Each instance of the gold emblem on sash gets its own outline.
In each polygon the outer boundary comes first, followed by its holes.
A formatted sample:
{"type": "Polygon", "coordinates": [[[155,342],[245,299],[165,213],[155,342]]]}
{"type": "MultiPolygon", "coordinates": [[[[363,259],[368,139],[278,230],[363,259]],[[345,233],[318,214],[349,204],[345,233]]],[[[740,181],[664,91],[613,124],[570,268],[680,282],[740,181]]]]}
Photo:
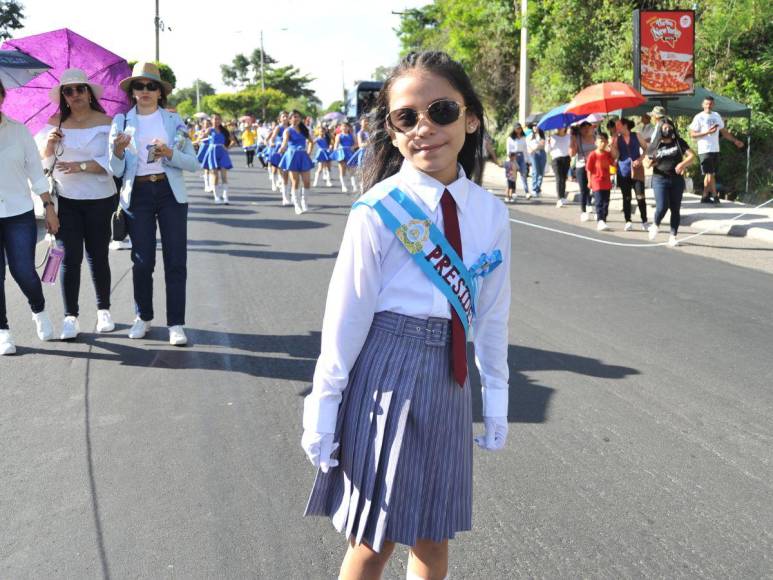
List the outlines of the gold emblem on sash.
{"type": "Polygon", "coordinates": [[[415,254],[421,251],[425,243],[429,239],[430,220],[421,220],[415,219],[399,227],[396,231],[396,235],[410,253],[415,254]]]}

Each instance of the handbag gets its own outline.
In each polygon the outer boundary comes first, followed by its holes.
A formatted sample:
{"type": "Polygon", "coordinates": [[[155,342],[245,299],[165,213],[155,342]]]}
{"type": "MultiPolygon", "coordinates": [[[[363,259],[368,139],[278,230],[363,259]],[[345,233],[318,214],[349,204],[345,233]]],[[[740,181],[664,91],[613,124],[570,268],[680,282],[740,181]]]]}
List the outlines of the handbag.
{"type": "Polygon", "coordinates": [[[118,207],[111,217],[111,237],[113,241],[117,241],[119,242],[125,240],[128,234],[128,230],[125,212],[119,203],[118,207]]]}
{"type": "MultiPolygon", "coordinates": [[[[111,240],[119,242],[124,241],[128,235],[128,231],[125,212],[119,204],[116,210],[111,217],[111,240]]],[[[123,177],[113,177],[119,194],[123,184],[123,177]]],[[[127,119],[127,115],[124,113],[123,131],[126,131],[127,119]]]]}

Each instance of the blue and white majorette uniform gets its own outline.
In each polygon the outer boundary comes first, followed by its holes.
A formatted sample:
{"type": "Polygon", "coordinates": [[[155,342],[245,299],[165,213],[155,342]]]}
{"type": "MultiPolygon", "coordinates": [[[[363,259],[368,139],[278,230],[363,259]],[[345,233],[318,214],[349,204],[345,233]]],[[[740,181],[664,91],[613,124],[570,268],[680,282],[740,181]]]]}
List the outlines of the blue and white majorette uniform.
{"type": "Polygon", "coordinates": [[[231,169],[233,166],[225,144],[226,143],[224,134],[213,129],[207,138],[202,144],[197,155],[198,160],[202,167],[207,170],[224,169],[231,169]]]}
{"type": "Polygon", "coordinates": [[[283,126],[279,126],[277,134],[271,147],[271,150],[269,156],[269,163],[275,167],[279,168],[279,164],[282,157],[282,154],[279,153],[279,149],[283,141],[283,135],[286,128],[283,126]]]}
{"type": "Polygon", "coordinates": [[[338,162],[348,162],[353,155],[354,139],[352,135],[340,133],[339,138],[339,145],[332,155],[332,160],[338,162]]]}
{"type": "Polygon", "coordinates": [[[360,131],[358,134],[359,141],[364,145],[360,147],[357,150],[347,162],[347,166],[352,167],[361,167],[365,152],[365,148],[364,144],[368,142],[369,134],[365,131],[360,131]]]}
{"type": "Polygon", "coordinates": [[[280,159],[278,167],[284,171],[299,172],[308,172],[313,166],[311,159],[306,151],[306,145],[307,139],[303,134],[291,127],[288,130],[288,141],[286,150],[280,159]]]}
{"type": "Polygon", "coordinates": [[[330,149],[330,145],[327,139],[323,137],[320,137],[315,140],[316,150],[315,154],[313,159],[314,163],[324,163],[332,160],[332,152],[328,149],[330,149]]]}

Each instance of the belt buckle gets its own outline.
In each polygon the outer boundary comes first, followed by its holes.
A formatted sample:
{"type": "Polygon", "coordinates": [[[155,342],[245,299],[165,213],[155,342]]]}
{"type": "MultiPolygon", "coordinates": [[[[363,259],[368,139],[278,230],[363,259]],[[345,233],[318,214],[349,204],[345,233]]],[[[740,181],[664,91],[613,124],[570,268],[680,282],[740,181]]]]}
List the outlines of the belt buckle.
{"type": "Polygon", "coordinates": [[[153,183],[155,183],[158,179],[158,178],[156,174],[152,174],[149,176],[149,180],[153,183]]]}

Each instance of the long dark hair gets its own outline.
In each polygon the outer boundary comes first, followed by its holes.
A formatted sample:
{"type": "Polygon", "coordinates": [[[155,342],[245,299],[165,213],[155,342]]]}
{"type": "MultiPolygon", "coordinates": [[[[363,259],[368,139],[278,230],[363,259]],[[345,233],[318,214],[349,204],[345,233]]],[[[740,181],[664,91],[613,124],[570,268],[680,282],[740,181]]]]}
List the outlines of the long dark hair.
{"type": "MultiPolygon", "coordinates": [[[[219,127],[219,131],[224,137],[225,142],[226,146],[231,145],[232,139],[230,132],[222,121],[222,115],[216,114],[212,117],[216,116],[220,117],[221,123],[219,127]]],[[[218,130],[213,121],[212,129],[216,131],[218,130]]]]}
{"type": "Polygon", "coordinates": [[[525,135],[523,128],[520,124],[516,124],[513,128],[510,134],[510,138],[515,139],[522,137],[526,136],[525,135]],[[516,134],[518,129],[520,129],[520,135],[516,134]]]}
{"type": "Polygon", "coordinates": [[[309,131],[304,122],[304,118],[302,114],[297,110],[293,110],[290,115],[291,117],[297,114],[301,119],[298,127],[298,131],[307,139],[309,139],[309,131]]]}
{"type": "Polygon", "coordinates": [[[447,54],[439,51],[409,52],[391,72],[377,96],[375,107],[375,114],[372,119],[372,131],[363,163],[363,190],[369,189],[379,182],[397,173],[403,161],[402,155],[397,147],[393,146],[386,124],[386,119],[389,111],[390,91],[393,84],[397,79],[413,70],[423,70],[437,75],[447,80],[462,96],[468,111],[477,116],[479,123],[475,132],[466,134],[464,145],[458,155],[458,159],[469,179],[477,183],[481,182],[484,162],[483,153],[483,138],[485,131],[483,106],[462,66],[447,54]]]}
{"type": "Polygon", "coordinates": [[[1,95],[4,99],[6,95],[6,93],[5,88],[0,79],[0,97],[1,95]]]}
{"type": "MultiPolygon", "coordinates": [[[[167,96],[165,88],[163,84],[159,82],[154,79],[149,79],[145,77],[139,77],[142,78],[146,78],[146,80],[153,80],[158,84],[159,88],[160,97],[158,103],[159,108],[166,108],[167,104],[167,96]]],[[[126,91],[129,100],[132,107],[137,106],[137,101],[133,94],[133,90],[130,83],[126,91]]]]}
{"type": "MultiPolygon", "coordinates": [[[[60,119],[60,125],[66,121],[71,114],[71,109],[68,107],[64,96],[60,89],[59,111],[60,119]]],[[[86,84],[88,95],[89,93],[89,105],[91,109],[105,114],[105,111],[99,103],[92,90],[90,85],[86,84]]]]}

